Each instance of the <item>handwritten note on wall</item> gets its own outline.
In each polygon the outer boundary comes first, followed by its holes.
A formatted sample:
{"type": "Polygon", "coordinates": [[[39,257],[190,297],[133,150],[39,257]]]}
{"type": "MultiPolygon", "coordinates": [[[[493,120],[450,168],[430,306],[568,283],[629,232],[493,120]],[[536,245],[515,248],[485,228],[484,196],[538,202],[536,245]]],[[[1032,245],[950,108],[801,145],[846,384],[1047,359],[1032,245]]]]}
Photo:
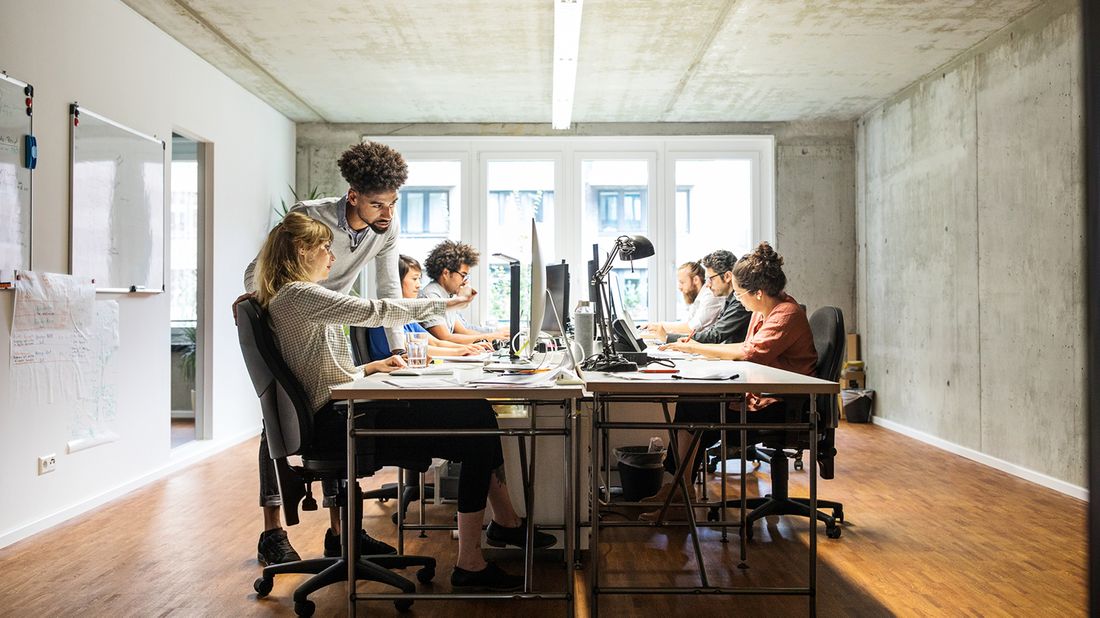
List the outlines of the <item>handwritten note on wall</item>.
{"type": "Polygon", "coordinates": [[[96,301],[94,288],[89,278],[58,274],[20,271],[16,283],[11,342],[11,380],[16,401],[29,405],[64,403],[71,416],[69,422],[71,438],[86,440],[113,434],[110,429],[115,418],[116,400],[111,360],[119,345],[119,313],[117,301],[96,301]]]}

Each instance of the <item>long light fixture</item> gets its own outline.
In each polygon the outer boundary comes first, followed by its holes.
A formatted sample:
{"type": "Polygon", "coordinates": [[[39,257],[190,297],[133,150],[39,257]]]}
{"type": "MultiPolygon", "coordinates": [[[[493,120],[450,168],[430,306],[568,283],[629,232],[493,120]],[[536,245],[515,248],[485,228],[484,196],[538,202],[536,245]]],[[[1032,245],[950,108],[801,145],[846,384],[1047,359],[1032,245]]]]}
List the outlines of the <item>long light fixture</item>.
{"type": "Polygon", "coordinates": [[[552,107],[552,127],[558,131],[570,128],[574,100],[583,0],[555,0],[554,25],[554,51],[552,107]]]}

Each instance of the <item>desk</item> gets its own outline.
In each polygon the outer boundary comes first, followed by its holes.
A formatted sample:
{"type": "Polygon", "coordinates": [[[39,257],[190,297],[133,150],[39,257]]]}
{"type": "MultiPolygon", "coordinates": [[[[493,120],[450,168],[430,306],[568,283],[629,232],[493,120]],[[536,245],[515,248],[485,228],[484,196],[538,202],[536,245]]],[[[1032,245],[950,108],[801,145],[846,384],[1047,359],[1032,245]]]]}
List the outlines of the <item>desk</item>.
{"type": "MultiPolygon", "coordinates": [[[[692,360],[675,363],[683,371],[713,371],[724,368],[739,375],[734,380],[708,381],[674,379],[670,376],[657,379],[635,380],[631,374],[586,373],[586,389],[594,398],[591,440],[591,556],[590,605],[592,616],[598,615],[599,594],[764,594],[805,595],[810,598],[811,615],[815,608],[817,523],[811,517],[809,580],[806,588],[724,588],[710,585],[703,562],[693,508],[687,508],[688,523],[701,579],[700,586],[685,588],[631,587],[601,587],[599,577],[599,531],[610,524],[600,522],[600,453],[603,436],[612,429],[649,429],[668,430],[670,437],[670,454],[674,446],[675,429],[702,430],[739,430],[741,452],[746,451],[747,429],[778,429],[807,431],[815,445],[817,430],[817,397],[811,396],[810,419],[809,423],[767,424],[748,424],[746,403],[741,398],[739,422],[726,422],[726,404],[732,397],[752,393],[797,394],[835,394],[840,391],[837,383],[743,361],[712,361],[692,360]],[[720,402],[721,411],[719,423],[675,423],[668,412],[668,403],[687,399],[720,402]],[[610,419],[611,402],[659,401],[665,413],[666,422],[617,422],[610,419]]],[[[746,560],[745,505],[746,494],[744,462],[742,457],[740,524],[727,524],[725,506],[719,509],[719,522],[702,525],[720,527],[725,541],[727,527],[740,527],[741,561],[746,560]]],[[[810,448],[810,509],[816,512],[817,448],[810,448]]],[[[685,497],[691,495],[681,473],[679,483],[685,497]]],[[[722,445],[722,472],[725,479],[726,452],[724,439],[722,445]]],[[[725,501],[725,483],[723,479],[721,499],[725,501]]],[[[639,525],[635,522],[622,522],[614,525],[639,525]]]]}
{"type": "MultiPolygon", "coordinates": [[[[360,594],[356,592],[355,561],[348,561],[348,616],[355,616],[356,600],[379,599],[391,600],[444,599],[556,599],[569,601],[569,614],[573,614],[572,574],[570,569],[575,531],[572,479],[573,461],[571,440],[576,419],[576,402],[582,395],[581,386],[516,386],[421,388],[403,388],[387,384],[385,374],[375,374],[332,389],[331,399],[347,401],[349,411],[354,410],[354,401],[490,399],[495,403],[514,403],[531,406],[528,427],[493,430],[359,429],[354,428],[354,414],[348,413],[347,467],[350,487],[356,480],[356,438],[372,436],[480,435],[518,436],[528,526],[525,553],[525,578],[522,592],[509,593],[459,594],[390,593],[360,594]],[[563,509],[566,574],[563,592],[548,593],[532,591],[534,507],[534,463],[537,451],[537,437],[545,435],[563,436],[565,442],[564,455],[563,509]],[[536,422],[538,405],[558,405],[566,410],[561,428],[538,428],[536,422]],[[528,468],[524,437],[530,437],[532,467],[528,468]]],[[[399,553],[403,551],[403,534],[405,529],[456,529],[456,526],[405,525],[399,518],[399,553]]],[[[358,501],[353,491],[348,493],[347,530],[355,529],[349,524],[358,518],[358,501]]],[[[348,556],[357,556],[357,535],[348,534],[348,556]]]]}

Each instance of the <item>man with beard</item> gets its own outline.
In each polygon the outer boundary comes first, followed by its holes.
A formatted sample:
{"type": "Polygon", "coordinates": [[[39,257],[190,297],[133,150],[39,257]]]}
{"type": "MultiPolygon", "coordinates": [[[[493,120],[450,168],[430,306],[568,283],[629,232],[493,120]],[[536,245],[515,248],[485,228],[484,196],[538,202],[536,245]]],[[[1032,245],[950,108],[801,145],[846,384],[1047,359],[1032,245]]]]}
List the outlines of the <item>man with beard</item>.
{"type": "MultiPolygon", "coordinates": [[[[330,249],[336,260],[327,278],[319,284],[338,293],[348,293],[362,270],[371,259],[375,260],[378,298],[399,300],[402,296],[398,267],[398,227],[395,215],[399,190],[408,178],[408,166],[400,153],[380,143],[365,143],[352,146],[339,157],[338,166],[349,187],[344,196],[305,201],[294,205],[290,212],[301,212],[329,227],[334,234],[330,249]]],[[[264,565],[298,560],[299,556],[290,544],[280,518],[281,497],[266,440],[266,434],[262,434],[259,448],[260,502],[264,517],[264,530],[260,537],[257,558],[264,565]]],[[[340,556],[340,538],[334,531],[340,529],[338,509],[330,508],[331,529],[325,535],[324,556],[340,556]]],[[[363,555],[394,553],[394,548],[363,533],[358,545],[363,555]]],[[[385,334],[392,354],[403,354],[405,345],[403,327],[386,328],[385,334]]],[[[234,301],[234,312],[237,303],[254,292],[255,258],[247,267],[244,276],[246,294],[234,301]]],[[[336,507],[336,486],[324,483],[324,507],[336,507]]]]}
{"type": "Polygon", "coordinates": [[[677,286],[687,307],[688,314],[686,320],[681,322],[658,322],[647,324],[646,329],[658,339],[672,341],[681,336],[690,335],[697,331],[710,326],[716,321],[724,306],[725,299],[715,295],[709,286],[705,285],[705,269],[699,261],[683,263],[677,271],[677,286]]]}

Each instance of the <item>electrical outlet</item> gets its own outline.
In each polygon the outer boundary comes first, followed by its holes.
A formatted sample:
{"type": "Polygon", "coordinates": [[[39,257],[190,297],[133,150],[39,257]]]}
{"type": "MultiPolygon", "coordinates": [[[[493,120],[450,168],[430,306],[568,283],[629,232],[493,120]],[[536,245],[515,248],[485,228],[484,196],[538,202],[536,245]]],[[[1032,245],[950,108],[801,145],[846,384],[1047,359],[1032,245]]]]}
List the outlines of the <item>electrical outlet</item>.
{"type": "Polygon", "coordinates": [[[53,454],[38,457],[38,473],[40,475],[52,472],[56,469],[56,455],[53,454]]]}

